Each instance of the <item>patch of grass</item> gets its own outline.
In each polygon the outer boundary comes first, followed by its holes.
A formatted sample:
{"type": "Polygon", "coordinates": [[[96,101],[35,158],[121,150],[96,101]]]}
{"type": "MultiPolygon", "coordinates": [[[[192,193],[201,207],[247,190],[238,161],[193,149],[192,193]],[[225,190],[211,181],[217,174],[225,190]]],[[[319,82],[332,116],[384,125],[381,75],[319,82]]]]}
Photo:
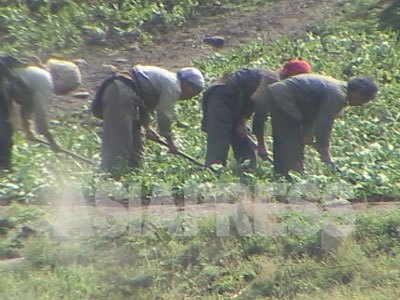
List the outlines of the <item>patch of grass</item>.
{"type": "MultiPolygon", "coordinates": [[[[380,288],[388,286],[387,297],[397,295],[396,287],[400,278],[399,266],[400,245],[395,243],[385,246],[391,249],[390,253],[378,250],[381,242],[376,236],[390,233],[397,216],[394,212],[388,216],[384,213],[360,214],[352,235],[343,240],[339,247],[328,254],[312,255],[309,246],[320,247],[316,241],[318,230],[301,238],[304,242],[297,244],[295,250],[288,248],[288,241],[294,237],[289,235],[279,238],[264,236],[241,237],[231,228],[229,235],[221,237],[216,236],[216,224],[213,218],[197,219],[198,234],[191,236],[177,235],[170,231],[169,221],[154,216],[152,229],[144,235],[125,233],[117,237],[94,235],[84,239],[74,235],[68,240],[54,239],[49,226],[39,237],[22,241],[23,247],[21,254],[26,260],[18,271],[3,271],[0,286],[0,297],[7,299],[22,299],[27,297],[45,299],[74,299],[78,298],[117,299],[131,297],[138,299],[153,299],[159,297],[166,299],[185,297],[193,299],[211,299],[235,296],[239,299],[280,299],[284,297],[299,297],[337,295],[353,295],[354,299],[368,294],[372,287],[380,288]]],[[[299,213],[296,217],[292,214],[282,218],[282,224],[288,225],[297,218],[309,223],[307,214],[302,219],[299,213]]],[[[328,217],[321,215],[320,225],[330,221],[328,217]]]]}
{"type": "MultiPolygon", "coordinates": [[[[200,218],[180,213],[170,213],[165,216],[145,214],[144,220],[131,220],[127,223],[115,217],[88,218],[94,232],[88,238],[72,234],[63,238],[54,236],[52,226],[44,225],[34,238],[21,238],[19,230],[44,218],[43,211],[27,206],[14,204],[6,218],[12,226],[1,233],[0,254],[4,255],[9,249],[26,258],[19,270],[1,272],[0,299],[214,299],[235,297],[241,299],[280,299],[285,298],[308,299],[399,299],[400,265],[399,212],[338,213],[331,210],[287,211],[275,214],[268,220],[270,211],[259,210],[267,225],[281,225],[281,235],[254,234],[255,217],[234,206],[237,215],[221,219],[215,216],[200,218]],[[327,253],[321,251],[320,229],[331,223],[353,225],[353,232],[341,240],[338,247],[327,253]],[[251,235],[242,235],[235,221],[247,221],[250,226],[241,223],[251,235]],[[136,225],[131,233],[127,225],[136,225]]],[[[267,188],[267,199],[286,198],[305,204],[308,208],[319,207],[312,205],[345,203],[352,197],[366,198],[370,195],[398,196],[400,185],[398,151],[400,144],[399,122],[400,63],[397,37],[394,33],[377,31],[377,25],[365,30],[360,24],[341,26],[337,23],[301,40],[280,40],[272,45],[257,43],[227,54],[196,62],[210,81],[225,72],[247,65],[270,68],[278,66],[283,55],[299,56],[309,60],[317,72],[347,79],[342,69],[349,67],[357,74],[370,72],[379,80],[381,87],[379,99],[367,107],[351,111],[335,123],[333,152],[343,170],[359,182],[349,190],[342,179],[330,173],[320,162],[313,151],[307,149],[306,166],[308,173],[291,184],[283,182],[277,195],[269,165],[261,162],[256,174],[248,183],[267,188]]],[[[17,134],[15,142],[15,172],[0,179],[0,195],[24,202],[63,199],[84,203],[86,194],[94,197],[103,187],[112,197],[108,200],[141,200],[141,196],[159,195],[154,201],[172,201],[172,193],[188,195],[196,202],[221,204],[219,200],[235,205],[244,196],[226,183],[241,183],[231,168],[221,169],[219,176],[195,167],[167,153],[158,145],[146,143],[149,153],[142,169],[123,177],[119,183],[107,180],[94,169],[52,154],[46,149],[26,143],[17,134]],[[140,193],[132,187],[142,187],[140,193]],[[172,189],[163,189],[167,184],[172,189]]],[[[98,161],[99,139],[92,128],[80,127],[78,116],[67,116],[54,128],[62,146],[85,155],[95,154],[93,159],[98,161]]],[[[194,157],[204,157],[205,136],[199,134],[200,107],[190,100],[179,106],[177,116],[190,126],[177,129],[176,140],[194,157]]],[[[107,5],[101,13],[116,14],[107,5]]],[[[136,213],[139,207],[131,207],[131,213],[136,213]]],[[[247,187],[241,186],[240,193],[247,187]]]]}

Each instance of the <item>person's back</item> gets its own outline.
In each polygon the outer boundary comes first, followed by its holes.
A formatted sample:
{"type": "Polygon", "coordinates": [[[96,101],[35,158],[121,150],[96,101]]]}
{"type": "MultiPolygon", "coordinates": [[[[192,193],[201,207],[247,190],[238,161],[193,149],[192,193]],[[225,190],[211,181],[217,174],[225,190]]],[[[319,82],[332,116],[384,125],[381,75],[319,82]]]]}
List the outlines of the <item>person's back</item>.
{"type": "Polygon", "coordinates": [[[171,88],[175,83],[176,87],[174,90],[179,90],[179,83],[177,78],[176,73],[157,66],[136,65],[133,69],[144,78],[151,84],[151,88],[159,94],[161,94],[164,87],[171,88]]]}
{"type": "Polygon", "coordinates": [[[278,81],[278,73],[273,71],[263,69],[255,68],[248,68],[242,68],[232,74],[232,79],[234,83],[238,86],[245,97],[250,101],[250,98],[258,87],[262,79],[272,82],[278,81]]]}
{"type": "Polygon", "coordinates": [[[29,66],[25,68],[17,68],[12,70],[12,74],[19,78],[25,82],[29,89],[29,94],[27,95],[23,93],[17,93],[15,101],[19,102],[32,102],[34,107],[40,105],[44,111],[48,111],[50,102],[53,96],[53,84],[50,72],[43,68],[35,66],[29,66]],[[25,100],[20,98],[25,98],[25,100]]]}
{"type": "Polygon", "coordinates": [[[41,67],[33,66],[29,66],[25,68],[16,68],[12,70],[12,72],[23,80],[24,80],[27,85],[32,88],[37,87],[41,89],[41,90],[45,90],[46,89],[52,91],[53,85],[53,84],[50,72],[45,69],[41,67]]]}
{"type": "Polygon", "coordinates": [[[171,134],[170,125],[170,121],[174,116],[174,110],[175,102],[180,98],[181,92],[180,83],[176,73],[170,71],[156,66],[149,66],[137,65],[132,70],[134,75],[138,81],[142,98],[146,109],[142,111],[142,119],[145,124],[143,125],[148,125],[150,118],[149,114],[153,111],[157,111],[157,119],[160,132],[163,136],[167,136],[171,134]]]}
{"type": "Polygon", "coordinates": [[[251,97],[262,81],[270,83],[278,81],[278,72],[255,68],[240,68],[237,71],[224,75],[216,80],[207,90],[203,95],[202,104],[203,113],[202,130],[207,133],[207,142],[206,165],[208,167],[215,163],[225,165],[228,155],[229,147],[232,146],[235,158],[240,163],[249,160],[251,169],[256,167],[256,160],[254,148],[254,141],[249,137],[246,122],[254,111],[254,104],[251,97]]]}
{"type": "Polygon", "coordinates": [[[311,119],[315,118],[323,105],[329,106],[333,113],[337,114],[345,104],[346,100],[346,82],[328,76],[316,74],[302,74],[293,76],[278,83],[270,85],[269,89],[274,98],[280,100],[276,102],[280,107],[294,118],[299,120],[302,119],[311,119]]]}
{"type": "Polygon", "coordinates": [[[292,76],[281,82],[292,88],[301,91],[297,96],[307,100],[306,98],[317,98],[325,96],[328,93],[341,93],[343,96],[343,88],[346,88],[346,82],[341,80],[336,79],[332,77],[324,75],[309,73],[311,74],[300,74],[292,76]]]}
{"type": "Polygon", "coordinates": [[[46,137],[51,149],[58,152],[59,148],[49,130],[48,115],[49,104],[53,96],[53,84],[51,74],[43,68],[29,65],[10,55],[2,55],[0,58],[0,77],[2,77],[1,98],[1,112],[2,126],[1,130],[2,134],[0,143],[7,144],[7,146],[1,145],[1,152],[4,152],[10,167],[12,142],[13,127],[11,123],[12,116],[19,115],[22,122],[24,132],[27,138],[34,140],[35,138],[30,128],[30,121],[33,114],[36,126],[38,132],[46,137]],[[16,103],[20,105],[18,112],[13,110],[17,108],[16,103]]]}
{"type": "Polygon", "coordinates": [[[266,81],[270,83],[275,82],[279,80],[278,73],[273,71],[258,68],[244,67],[233,72],[225,74],[219,78],[216,79],[211,85],[204,93],[203,98],[203,102],[207,101],[208,94],[214,89],[219,87],[223,87],[225,89],[225,93],[230,93],[237,99],[231,102],[230,104],[232,107],[239,106],[245,107],[250,106],[251,108],[253,104],[251,100],[251,97],[258,87],[262,80],[266,81]]]}
{"type": "Polygon", "coordinates": [[[25,83],[28,89],[23,89],[18,85],[11,82],[10,89],[10,93],[13,99],[17,103],[21,105],[21,116],[25,133],[27,137],[33,139],[33,135],[30,130],[29,123],[29,119],[33,116],[35,121],[36,127],[39,133],[45,136],[54,150],[59,150],[49,130],[48,113],[50,103],[54,95],[53,90],[53,84],[50,72],[43,68],[35,66],[26,66],[28,67],[15,68],[11,71],[14,76],[25,83]]]}

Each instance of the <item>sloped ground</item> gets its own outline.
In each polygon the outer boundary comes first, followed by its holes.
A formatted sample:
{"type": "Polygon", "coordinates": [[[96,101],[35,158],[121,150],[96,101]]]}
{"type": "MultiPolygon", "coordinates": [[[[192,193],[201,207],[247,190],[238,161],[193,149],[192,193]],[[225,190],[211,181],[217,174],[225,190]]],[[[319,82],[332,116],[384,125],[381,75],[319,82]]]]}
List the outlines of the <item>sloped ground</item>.
{"type": "Polygon", "coordinates": [[[116,45],[113,49],[102,47],[85,47],[69,59],[84,59],[88,64],[81,66],[83,81],[81,89],[90,93],[89,99],[83,100],[78,100],[68,96],[59,97],[54,103],[54,113],[60,111],[81,110],[84,104],[89,104],[93,96],[96,87],[107,74],[110,68],[104,65],[112,65],[118,68],[122,68],[136,64],[149,64],[158,65],[173,70],[184,66],[191,65],[192,60],[204,58],[213,55],[217,51],[221,53],[258,40],[267,42],[271,42],[280,37],[298,37],[303,36],[317,24],[330,16],[340,9],[336,0],[283,0],[261,6],[254,10],[207,17],[199,17],[181,28],[157,38],[152,45],[142,47],[135,45],[116,45]],[[217,35],[225,38],[225,44],[222,49],[214,49],[203,42],[204,37],[217,35]]]}

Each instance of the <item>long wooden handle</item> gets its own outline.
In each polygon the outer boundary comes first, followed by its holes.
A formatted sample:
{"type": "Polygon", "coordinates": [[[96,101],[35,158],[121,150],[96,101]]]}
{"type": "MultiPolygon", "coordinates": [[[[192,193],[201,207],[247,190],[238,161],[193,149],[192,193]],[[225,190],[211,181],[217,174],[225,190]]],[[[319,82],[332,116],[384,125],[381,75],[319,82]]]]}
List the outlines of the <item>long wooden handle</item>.
{"type": "MultiPolygon", "coordinates": [[[[198,161],[194,158],[183,152],[179,150],[178,149],[177,154],[185,158],[195,164],[202,167],[205,167],[205,165],[198,161]]],[[[147,138],[150,140],[158,143],[167,147],[168,147],[168,143],[165,141],[161,139],[157,139],[147,138]]]]}
{"type": "MultiPolygon", "coordinates": [[[[60,148],[60,152],[62,152],[70,156],[85,162],[87,163],[95,166],[96,165],[94,162],[87,158],[70,151],[62,148],[60,148]]],[[[50,144],[46,141],[36,138],[35,139],[36,141],[40,143],[45,145],[50,146],[50,144]]]]}

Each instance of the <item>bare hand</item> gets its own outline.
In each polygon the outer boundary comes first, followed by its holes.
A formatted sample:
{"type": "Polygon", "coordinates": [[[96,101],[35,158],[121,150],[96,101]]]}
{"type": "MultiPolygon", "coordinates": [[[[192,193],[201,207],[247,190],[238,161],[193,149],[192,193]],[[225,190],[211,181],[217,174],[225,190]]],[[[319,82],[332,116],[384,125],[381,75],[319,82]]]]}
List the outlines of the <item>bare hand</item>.
{"type": "Polygon", "coordinates": [[[177,148],[172,140],[168,140],[168,144],[169,152],[173,154],[177,154],[178,153],[178,149],[177,148]]]}
{"type": "Polygon", "coordinates": [[[31,141],[35,141],[36,139],[32,132],[30,131],[25,131],[25,135],[28,140],[31,141]]]}
{"type": "Polygon", "coordinates": [[[332,160],[330,154],[329,147],[324,147],[320,148],[316,147],[321,156],[321,160],[327,164],[330,165],[332,164],[332,160]]]}
{"type": "Polygon", "coordinates": [[[259,157],[263,160],[267,160],[269,157],[264,145],[260,144],[262,145],[258,145],[257,149],[257,153],[259,157]]]}
{"type": "Polygon", "coordinates": [[[304,142],[306,145],[310,145],[315,146],[314,137],[312,136],[307,136],[309,135],[305,136],[304,137],[304,142]]]}
{"type": "Polygon", "coordinates": [[[60,146],[59,146],[55,143],[51,143],[49,144],[52,151],[56,152],[60,152],[61,150],[60,146]]]}
{"type": "Polygon", "coordinates": [[[246,126],[243,126],[239,125],[236,130],[239,137],[243,139],[246,139],[248,136],[248,131],[246,126]]]}
{"type": "Polygon", "coordinates": [[[258,153],[258,158],[259,156],[262,160],[266,161],[264,160],[270,160],[267,152],[258,152],[257,155],[258,153]]]}

